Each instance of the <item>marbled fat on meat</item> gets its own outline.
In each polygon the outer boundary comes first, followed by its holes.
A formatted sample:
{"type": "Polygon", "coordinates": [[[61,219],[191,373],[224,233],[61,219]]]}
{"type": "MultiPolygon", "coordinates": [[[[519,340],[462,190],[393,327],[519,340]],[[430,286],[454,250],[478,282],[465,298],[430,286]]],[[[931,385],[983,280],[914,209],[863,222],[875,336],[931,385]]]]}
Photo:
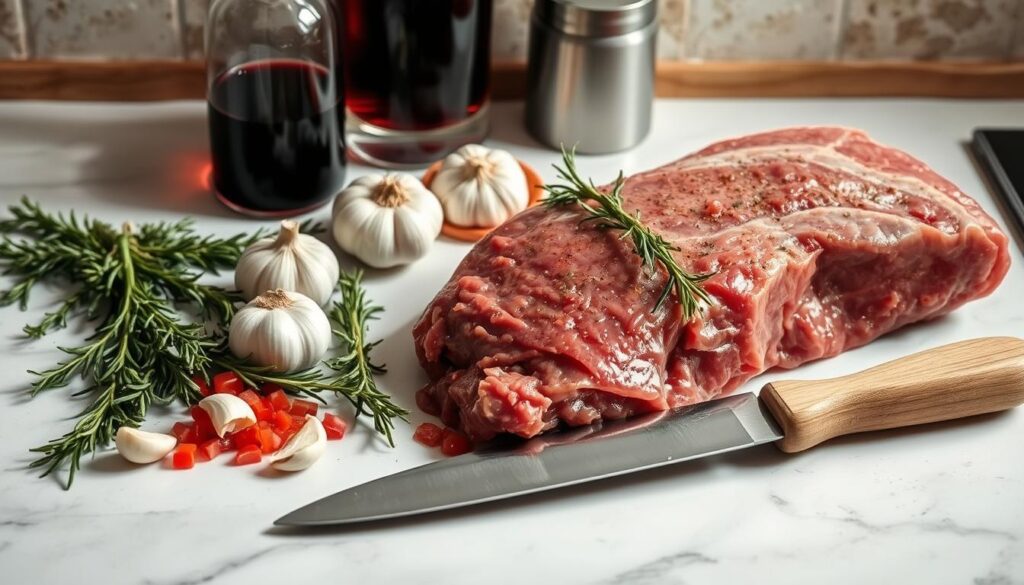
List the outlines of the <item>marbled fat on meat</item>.
{"type": "Polygon", "coordinates": [[[623,193],[627,208],[680,249],[675,258],[690,272],[715,274],[704,286],[715,302],[694,320],[686,324],[674,299],[664,310],[652,311],[666,276],[644,270],[630,243],[581,221],[579,211],[535,208],[513,217],[472,249],[414,327],[417,356],[432,380],[417,396],[420,407],[481,441],[505,432],[530,437],[560,424],[577,425],[701,401],[731,391],[756,374],[773,367],[790,368],[856,347],[909,323],[938,317],[993,291],[1009,269],[1007,238],[976,202],[918,160],[898,150],[879,145],[859,131],[831,126],[779,130],[720,142],[670,164],[628,178],[623,193]]]}

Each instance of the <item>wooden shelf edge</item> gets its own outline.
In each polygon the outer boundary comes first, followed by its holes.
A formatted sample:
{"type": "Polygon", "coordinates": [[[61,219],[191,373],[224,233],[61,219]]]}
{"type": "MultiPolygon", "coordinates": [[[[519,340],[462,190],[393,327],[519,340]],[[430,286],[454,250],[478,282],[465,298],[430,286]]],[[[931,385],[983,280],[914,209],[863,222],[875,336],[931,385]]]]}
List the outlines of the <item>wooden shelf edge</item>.
{"type": "MultiPolygon", "coordinates": [[[[1024,98],[1024,62],[1006,63],[982,62],[729,62],[697,63],[664,61],[658,64],[656,92],[659,97],[853,97],[882,96],[980,98],[1024,98]]],[[[147,101],[204,98],[205,74],[202,62],[161,61],[104,62],[72,61],[0,61],[0,99],[82,100],[87,101],[147,101]]],[[[495,99],[522,99],[526,84],[525,63],[507,62],[494,64],[492,90],[495,99]]]]}

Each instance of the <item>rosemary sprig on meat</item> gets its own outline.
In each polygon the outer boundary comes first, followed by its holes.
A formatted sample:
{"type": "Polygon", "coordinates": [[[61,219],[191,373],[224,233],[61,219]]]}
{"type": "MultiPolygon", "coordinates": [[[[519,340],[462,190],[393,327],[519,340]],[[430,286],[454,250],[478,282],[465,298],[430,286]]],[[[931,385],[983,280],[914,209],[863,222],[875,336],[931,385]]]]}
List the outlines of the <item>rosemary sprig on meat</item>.
{"type": "Polygon", "coordinates": [[[659,310],[664,304],[672,290],[675,290],[685,320],[690,320],[700,311],[701,303],[710,304],[711,300],[701,284],[714,274],[692,274],[684,270],[671,253],[680,250],[642,223],[639,212],[630,215],[624,208],[621,192],[625,182],[624,175],[620,172],[610,191],[602,192],[590,181],[581,178],[575,166],[575,149],[568,151],[562,150],[563,166],[554,165],[561,183],[552,184],[543,186],[548,194],[542,202],[552,208],[574,205],[583,210],[588,216],[582,221],[594,221],[599,228],[623,230],[621,238],[630,238],[645,267],[653,271],[656,263],[661,265],[668,274],[669,279],[657,300],[654,310],[659,310]]]}
{"type": "Polygon", "coordinates": [[[369,302],[361,285],[363,271],[357,270],[352,272],[342,272],[339,281],[341,300],[335,301],[328,315],[334,327],[334,333],[340,344],[337,355],[324,361],[325,370],[315,367],[304,371],[288,373],[275,373],[268,369],[250,365],[234,357],[225,349],[221,349],[213,360],[215,366],[235,372],[247,385],[254,386],[264,383],[273,383],[295,393],[305,394],[323,402],[320,392],[330,392],[345,398],[354,405],[357,415],[372,416],[375,430],[384,436],[389,445],[394,446],[393,432],[395,419],[407,420],[408,411],[393,403],[390,397],[377,388],[374,376],[385,373],[386,368],[371,361],[371,352],[381,341],[366,342],[367,323],[384,309],[369,302]]]}
{"type": "Polygon", "coordinates": [[[127,223],[119,229],[97,220],[48,213],[27,199],[9,208],[11,217],[0,221],[0,269],[15,280],[13,287],[0,293],[0,306],[16,304],[25,310],[33,287],[43,282],[59,282],[70,291],[57,308],[23,330],[34,339],[66,326],[70,317],[81,316],[98,324],[81,346],[60,348],[67,357],[52,368],[35,374],[31,395],[65,386],[78,376],[85,380],[85,387],[72,395],[90,399],[71,431],[34,450],[41,457],[30,465],[48,474],[69,463],[67,486],[72,484],[82,456],[109,442],[120,425],[138,426],[150,406],[179,400],[189,405],[201,397],[191,375],[203,373],[212,366],[211,352],[220,344],[221,326],[229,321],[240,298],[237,293],[199,282],[200,276],[233,266],[243,249],[266,232],[222,238],[197,236],[189,221],[149,224],[135,228],[127,223]],[[205,319],[215,324],[213,332],[206,331],[205,319]]]}

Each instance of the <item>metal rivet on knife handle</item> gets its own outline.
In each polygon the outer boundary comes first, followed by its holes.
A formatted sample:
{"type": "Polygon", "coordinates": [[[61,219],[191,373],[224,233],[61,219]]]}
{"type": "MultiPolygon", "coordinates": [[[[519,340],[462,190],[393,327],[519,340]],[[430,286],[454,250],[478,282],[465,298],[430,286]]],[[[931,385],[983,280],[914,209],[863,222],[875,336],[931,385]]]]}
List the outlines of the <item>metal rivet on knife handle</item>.
{"type": "Polygon", "coordinates": [[[849,376],[819,381],[778,381],[766,385],[759,396],[784,430],[784,437],[775,444],[785,452],[799,452],[832,438],[855,433],[923,424],[1006,410],[1024,403],[1024,340],[1010,337],[990,337],[964,341],[913,354],[849,376]]]}

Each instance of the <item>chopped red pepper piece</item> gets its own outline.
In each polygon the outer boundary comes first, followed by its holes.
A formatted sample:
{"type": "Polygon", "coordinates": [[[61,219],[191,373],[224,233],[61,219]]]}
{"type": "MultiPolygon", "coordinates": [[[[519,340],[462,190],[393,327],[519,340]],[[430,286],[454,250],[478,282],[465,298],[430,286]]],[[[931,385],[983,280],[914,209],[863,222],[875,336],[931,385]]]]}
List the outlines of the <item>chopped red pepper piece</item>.
{"type": "Polygon", "coordinates": [[[236,465],[245,465],[257,463],[261,461],[262,457],[260,447],[253,445],[247,445],[247,446],[240,448],[235,457],[234,461],[236,465]]]}
{"type": "Polygon", "coordinates": [[[228,371],[216,374],[213,378],[213,389],[215,393],[227,393],[237,395],[243,391],[244,385],[240,377],[233,372],[228,371]]]}
{"type": "Polygon", "coordinates": [[[224,451],[221,439],[210,439],[199,445],[198,452],[200,459],[208,461],[214,459],[224,451]]]}
{"type": "Polygon", "coordinates": [[[205,378],[201,376],[192,376],[192,381],[197,385],[202,396],[208,396],[213,393],[208,384],[205,378]]]}
{"type": "Polygon", "coordinates": [[[325,413],[322,423],[328,440],[339,440],[343,438],[347,429],[347,423],[339,417],[331,413],[325,413]]]}
{"type": "Polygon", "coordinates": [[[259,426],[254,425],[240,430],[230,435],[230,436],[233,441],[235,446],[241,449],[247,446],[254,445],[260,446],[259,426]]]}
{"type": "Polygon", "coordinates": [[[472,447],[467,437],[460,432],[453,429],[445,429],[442,440],[441,447],[442,453],[447,456],[457,456],[471,451],[472,447]]]}
{"type": "Polygon", "coordinates": [[[443,439],[444,431],[441,427],[428,422],[419,425],[416,429],[413,435],[414,440],[428,447],[436,447],[441,445],[443,439]]]}
{"type": "MultiPolygon", "coordinates": [[[[288,412],[291,407],[291,402],[283,390],[277,389],[266,395],[275,410],[288,412]]],[[[267,385],[264,386],[264,392],[267,388],[267,385]]]]}
{"type": "Polygon", "coordinates": [[[265,421],[270,419],[273,415],[273,411],[260,395],[249,389],[246,389],[237,396],[247,403],[253,411],[258,421],[265,421]]]}
{"type": "Polygon", "coordinates": [[[275,433],[271,428],[262,428],[260,431],[260,443],[261,449],[264,454],[272,453],[280,448],[282,441],[281,437],[275,433]]]}
{"type": "Polygon", "coordinates": [[[175,449],[172,455],[172,467],[175,469],[190,469],[194,466],[197,446],[191,443],[184,443],[178,445],[175,449]]]}
{"type": "Polygon", "coordinates": [[[177,438],[179,443],[188,442],[183,440],[187,433],[191,435],[192,423],[178,421],[172,427],[171,434],[177,438]]]}
{"type": "Polygon", "coordinates": [[[193,427],[194,431],[194,435],[200,442],[217,437],[217,435],[208,413],[202,408],[198,406],[194,406],[190,408],[190,413],[194,422],[193,427]]]}
{"type": "Polygon", "coordinates": [[[233,437],[229,435],[218,440],[220,444],[222,453],[223,452],[235,450],[235,442],[233,437]]]}
{"type": "Polygon", "coordinates": [[[289,412],[294,415],[298,416],[311,415],[316,416],[318,409],[318,404],[315,402],[299,399],[294,399],[289,412]]]}
{"type": "Polygon", "coordinates": [[[287,431],[291,428],[293,423],[292,416],[285,411],[279,410],[274,413],[274,415],[272,423],[275,431],[279,433],[287,431]]]}

